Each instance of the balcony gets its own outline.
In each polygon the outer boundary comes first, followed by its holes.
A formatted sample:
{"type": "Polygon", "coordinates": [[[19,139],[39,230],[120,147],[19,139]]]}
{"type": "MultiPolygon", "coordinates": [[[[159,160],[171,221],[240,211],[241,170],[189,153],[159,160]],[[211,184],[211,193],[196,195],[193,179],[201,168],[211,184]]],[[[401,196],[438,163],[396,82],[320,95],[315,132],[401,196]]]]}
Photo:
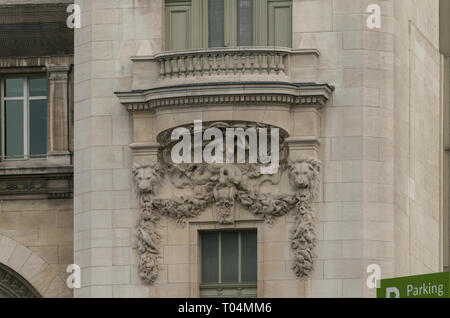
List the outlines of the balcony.
{"type": "Polygon", "coordinates": [[[115,92],[120,102],[132,116],[134,133],[131,147],[135,155],[142,156],[152,155],[158,152],[157,136],[169,128],[190,124],[195,120],[201,119],[206,122],[230,122],[241,121],[271,125],[285,130],[290,137],[290,147],[293,152],[307,150],[313,153],[317,152],[319,142],[320,110],[331,96],[334,87],[324,83],[318,83],[318,66],[319,52],[315,49],[293,49],[277,47],[240,47],[238,48],[218,48],[164,52],[151,56],[132,57],[133,67],[131,87],[115,92]]]}
{"type": "Polygon", "coordinates": [[[279,47],[236,47],[234,48],[217,48],[175,51],[164,52],[151,56],[132,57],[133,65],[133,89],[147,89],[151,87],[158,87],[197,83],[220,82],[253,82],[257,81],[286,82],[315,82],[314,71],[320,53],[315,49],[294,49],[279,47]],[[299,71],[300,67],[307,71],[299,71]]]}

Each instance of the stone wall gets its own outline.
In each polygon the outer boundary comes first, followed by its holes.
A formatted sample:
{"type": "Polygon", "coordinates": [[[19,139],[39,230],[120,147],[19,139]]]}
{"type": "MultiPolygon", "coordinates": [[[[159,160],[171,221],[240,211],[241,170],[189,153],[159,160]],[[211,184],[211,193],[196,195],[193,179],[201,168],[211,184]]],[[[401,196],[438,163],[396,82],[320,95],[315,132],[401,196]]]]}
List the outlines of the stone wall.
{"type": "Polygon", "coordinates": [[[83,10],[82,21],[82,29],[75,31],[75,195],[74,199],[75,221],[75,262],[82,267],[83,288],[74,292],[77,297],[120,297],[133,296],[148,297],[148,290],[139,279],[136,266],[137,258],[133,245],[137,218],[137,200],[132,191],[131,168],[131,118],[113,92],[127,90],[131,85],[131,56],[135,55],[142,45],[148,44],[157,51],[161,51],[162,1],[147,1],[87,0],[77,2],[83,10]]]}
{"type": "Polygon", "coordinates": [[[441,64],[439,50],[439,1],[407,1],[394,1],[395,43],[395,84],[394,88],[395,98],[394,122],[395,134],[395,193],[395,276],[442,271],[441,238],[442,232],[440,227],[441,217],[440,211],[441,199],[441,138],[442,120],[440,92],[441,64]]]}
{"type": "Polygon", "coordinates": [[[11,268],[21,275],[44,297],[72,297],[73,293],[66,285],[66,280],[69,275],[66,271],[67,266],[73,263],[73,200],[69,199],[51,200],[1,200],[0,205],[0,262],[11,268]]]}
{"type": "Polygon", "coordinates": [[[314,43],[321,54],[319,61],[318,82],[325,81],[337,87],[331,99],[322,111],[321,140],[321,158],[324,163],[323,201],[320,216],[321,240],[318,247],[319,259],[315,280],[310,283],[309,295],[320,297],[358,297],[366,295],[365,282],[367,265],[374,263],[381,265],[385,277],[393,274],[394,239],[393,196],[393,101],[393,28],[392,21],[393,9],[391,1],[371,1],[381,6],[383,29],[371,31],[366,26],[366,1],[327,0],[315,1],[296,0],[294,4],[294,15],[298,16],[294,21],[294,45],[304,46],[304,43],[314,43]]]}

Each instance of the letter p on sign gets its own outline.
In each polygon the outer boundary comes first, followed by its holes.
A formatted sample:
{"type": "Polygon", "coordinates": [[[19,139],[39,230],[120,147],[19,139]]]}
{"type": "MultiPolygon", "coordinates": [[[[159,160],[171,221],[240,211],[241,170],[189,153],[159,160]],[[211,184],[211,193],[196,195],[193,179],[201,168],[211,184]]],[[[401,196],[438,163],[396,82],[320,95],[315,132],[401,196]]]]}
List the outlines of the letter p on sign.
{"type": "Polygon", "coordinates": [[[398,288],[394,287],[388,287],[390,288],[386,288],[386,298],[400,298],[400,292],[398,288]],[[391,297],[391,295],[394,295],[394,297],[391,297]]]}

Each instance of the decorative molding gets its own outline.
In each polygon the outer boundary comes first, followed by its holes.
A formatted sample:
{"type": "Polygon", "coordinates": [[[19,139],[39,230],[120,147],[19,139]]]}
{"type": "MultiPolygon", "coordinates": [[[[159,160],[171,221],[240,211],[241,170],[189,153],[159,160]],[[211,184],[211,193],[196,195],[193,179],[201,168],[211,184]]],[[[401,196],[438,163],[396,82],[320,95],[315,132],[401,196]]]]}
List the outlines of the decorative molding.
{"type": "Polygon", "coordinates": [[[51,81],[67,81],[69,76],[69,71],[70,73],[72,65],[47,65],[46,68],[47,68],[48,78],[51,81]]]}
{"type": "Polygon", "coordinates": [[[4,72],[4,71],[8,72],[7,68],[12,69],[16,69],[16,72],[20,70],[25,70],[28,68],[33,71],[45,71],[48,65],[69,64],[73,64],[74,59],[73,55],[61,55],[57,56],[43,56],[21,57],[0,57],[0,73],[4,72]]]}
{"type": "MultiPolygon", "coordinates": [[[[315,158],[304,156],[289,159],[289,153],[281,150],[279,171],[273,175],[261,175],[260,170],[261,164],[173,164],[167,156],[172,146],[163,136],[159,139],[160,147],[157,161],[150,163],[134,162],[133,177],[141,207],[137,231],[137,246],[139,253],[139,276],[148,284],[155,283],[159,272],[161,236],[158,231],[158,224],[161,217],[175,218],[180,225],[186,224],[187,220],[197,217],[207,208],[212,206],[218,224],[234,224],[234,209],[239,204],[254,215],[270,224],[277,218],[292,212],[296,223],[290,235],[290,244],[294,254],[294,260],[292,268],[299,279],[310,279],[313,268],[313,250],[316,244],[314,213],[311,205],[318,192],[320,184],[320,162],[315,158]],[[187,196],[176,196],[169,199],[158,197],[158,189],[163,180],[169,180],[174,189],[192,189],[193,195],[187,196]],[[279,185],[283,177],[289,181],[292,194],[274,194],[260,191],[262,183],[275,187],[279,185]]],[[[286,144],[285,138],[281,133],[280,145],[282,150],[286,144]]]]}
{"type": "Polygon", "coordinates": [[[281,82],[245,82],[235,83],[232,82],[228,83],[206,83],[193,85],[189,84],[158,88],[143,91],[121,92],[115,92],[121,102],[130,113],[143,112],[147,112],[160,107],[179,107],[208,105],[241,104],[264,104],[287,105],[293,106],[298,105],[304,105],[320,107],[324,105],[331,95],[333,88],[326,84],[318,84],[310,83],[296,84],[281,82]]]}
{"type": "Polygon", "coordinates": [[[73,172],[71,167],[61,167],[59,168],[40,168],[36,169],[26,168],[2,169],[0,176],[0,199],[11,199],[15,196],[45,196],[49,199],[71,198],[73,195],[73,172]]]}
{"type": "Polygon", "coordinates": [[[244,53],[248,52],[259,53],[279,53],[299,55],[310,55],[320,56],[320,53],[318,49],[310,49],[306,48],[294,49],[283,47],[277,47],[251,46],[249,47],[234,47],[214,48],[200,49],[184,50],[180,50],[168,51],[159,53],[152,56],[132,56],[131,59],[133,62],[138,61],[152,61],[157,60],[163,58],[173,57],[177,57],[183,55],[201,55],[214,53],[217,54],[221,53],[224,54],[228,54],[236,52],[240,52],[244,53]]]}

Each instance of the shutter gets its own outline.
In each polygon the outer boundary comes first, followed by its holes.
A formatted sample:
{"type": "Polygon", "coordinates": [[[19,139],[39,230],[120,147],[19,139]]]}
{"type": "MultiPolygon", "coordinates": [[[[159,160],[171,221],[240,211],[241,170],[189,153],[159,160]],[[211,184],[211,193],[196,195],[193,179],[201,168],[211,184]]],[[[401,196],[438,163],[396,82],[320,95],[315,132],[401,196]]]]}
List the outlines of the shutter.
{"type": "Polygon", "coordinates": [[[272,46],[291,47],[292,43],[292,1],[269,1],[268,6],[268,45],[272,46]]]}
{"type": "Polygon", "coordinates": [[[191,48],[191,6],[190,2],[176,2],[172,3],[166,3],[166,50],[180,50],[187,49],[191,48]]]}

